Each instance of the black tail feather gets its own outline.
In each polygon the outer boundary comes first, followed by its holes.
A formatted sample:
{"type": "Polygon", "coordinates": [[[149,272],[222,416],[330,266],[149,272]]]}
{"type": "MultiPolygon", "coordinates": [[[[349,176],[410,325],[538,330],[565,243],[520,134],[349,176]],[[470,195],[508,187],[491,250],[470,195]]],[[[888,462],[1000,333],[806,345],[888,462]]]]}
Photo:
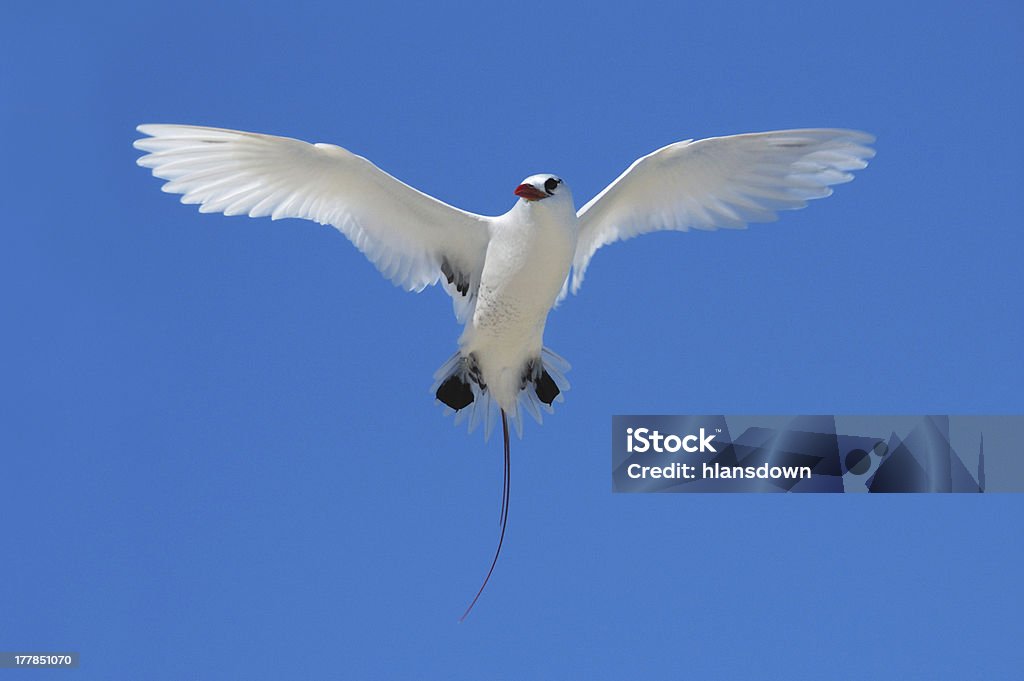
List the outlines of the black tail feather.
{"type": "Polygon", "coordinates": [[[491,564],[486,576],[476,595],[459,620],[461,623],[468,616],[483,592],[493,572],[500,554],[507,524],[510,494],[510,440],[508,424],[506,413],[502,410],[501,415],[503,430],[504,452],[504,475],[499,542],[491,564]]]}

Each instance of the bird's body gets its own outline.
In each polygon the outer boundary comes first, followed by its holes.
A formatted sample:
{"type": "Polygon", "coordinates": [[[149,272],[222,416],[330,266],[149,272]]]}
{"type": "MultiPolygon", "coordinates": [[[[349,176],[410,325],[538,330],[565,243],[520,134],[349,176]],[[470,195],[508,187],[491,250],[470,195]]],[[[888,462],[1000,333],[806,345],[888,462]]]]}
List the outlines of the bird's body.
{"type": "Polygon", "coordinates": [[[481,377],[493,400],[510,415],[516,414],[518,396],[523,388],[522,383],[531,366],[542,361],[543,334],[548,315],[568,275],[576,243],[578,222],[568,189],[544,201],[518,201],[508,213],[490,221],[491,237],[486,254],[474,311],[459,340],[460,354],[465,357],[475,357],[481,377]]]}

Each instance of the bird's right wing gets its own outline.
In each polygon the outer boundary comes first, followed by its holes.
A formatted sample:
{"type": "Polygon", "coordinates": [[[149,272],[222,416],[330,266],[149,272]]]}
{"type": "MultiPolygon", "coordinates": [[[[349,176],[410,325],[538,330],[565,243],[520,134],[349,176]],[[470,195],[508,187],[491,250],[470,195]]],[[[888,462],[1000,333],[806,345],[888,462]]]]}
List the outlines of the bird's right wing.
{"type": "Polygon", "coordinates": [[[337,227],[392,283],[417,292],[445,277],[458,317],[466,317],[475,297],[489,239],[488,218],[454,208],[401,182],[365,159],[333,144],[309,144],[296,139],[207,127],[156,124],[137,127],[147,137],[137,140],[133,146],[148,153],[137,160],[139,165],[152,169],[153,175],[169,181],[161,188],[166,192],[181,194],[183,204],[200,204],[200,212],[278,218],[302,218],[337,227]]]}
{"type": "Polygon", "coordinates": [[[875,153],[868,145],[875,139],[864,132],[836,129],[803,129],[737,135],[674,143],[639,159],[578,212],[580,230],[573,262],[572,291],[577,293],[592,255],[604,245],[653,231],[744,227],[748,223],[775,220],[777,211],[804,208],[806,201],[831,195],[830,185],[851,181],[851,171],[864,168],[875,153]]]}

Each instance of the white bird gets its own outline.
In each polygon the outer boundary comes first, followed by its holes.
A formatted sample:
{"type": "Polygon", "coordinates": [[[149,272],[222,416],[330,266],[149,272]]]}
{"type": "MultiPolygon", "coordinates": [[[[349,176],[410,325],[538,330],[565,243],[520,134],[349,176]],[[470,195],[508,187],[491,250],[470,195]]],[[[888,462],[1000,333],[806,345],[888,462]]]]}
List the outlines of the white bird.
{"type": "Polygon", "coordinates": [[[181,194],[183,204],[200,204],[200,213],[302,218],[337,227],[392,282],[414,292],[443,280],[463,328],[456,353],[436,372],[435,397],[463,417],[469,414],[470,430],[483,420],[488,435],[495,410],[501,413],[505,439],[506,475],[502,507],[502,538],[508,509],[508,418],[521,436],[523,409],[538,419],[567,388],[567,362],[542,344],[549,311],[569,291],[578,292],[593,254],[602,246],[652,231],[729,228],[777,219],[776,211],[803,208],[808,200],[830,196],[830,186],[852,180],[851,171],[866,167],[874,137],[862,132],[836,129],[788,130],[675,142],[641,158],[577,212],[569,186],[558,175],[529,175],[513,191],[520,198],[504,216],[483,216],[460,210],[402,183],[366,159],[334,145],[217,128],[157,124],[137,127],[146,136],[133,146],[146,152],[137,162],[165,181],[162,191],[181,194]]]}

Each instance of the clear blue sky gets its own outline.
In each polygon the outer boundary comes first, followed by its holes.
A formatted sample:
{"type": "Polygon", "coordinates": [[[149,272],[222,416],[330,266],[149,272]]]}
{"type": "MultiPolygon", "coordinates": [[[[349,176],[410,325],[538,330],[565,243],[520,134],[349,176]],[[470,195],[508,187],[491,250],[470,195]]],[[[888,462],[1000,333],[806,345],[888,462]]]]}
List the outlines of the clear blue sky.
{"type": "Polygon", "coordinates": [[[614,413],[1021,413],[1024,409],[1020,191],[1024,181],[1022,4],[859,3],[504,3],[499,11],[478,3],[176,3],[7,8],[0,26],[3,218],[0,267],[4,322],[0,403],[0,649],[75,650],[83,656],[79,672],[32,673],[33,678],[119,679],[446,678],[1005,678],[1022,668],[1022,497],[908,497],[611,495],[609,432],[614,413]],[[520,178],[535,172],[558,172],[584,202],[640,155],[678,139],[791,127],[853,127],[877,134],[878,158],[832,197],[750,231],[651,235],[598,253],[582,290],[550,317],[546,342],[573,362],[572,390],[556,415],[514,443],[511,518],[502,561],[472,617],[455,623],[486,570],[496,537],[501,485],[500,444],[454,428],[428,394],[432,372],[454,351],[458,328],[440,289],[411,295],[391,286],[334,230],[309,223],[204,216],[159,191],[159,182],[135,165],[134,126],[143,122],[197,122],[342,144],[426,192],[474,212],[504,213],[520,178]]]}

